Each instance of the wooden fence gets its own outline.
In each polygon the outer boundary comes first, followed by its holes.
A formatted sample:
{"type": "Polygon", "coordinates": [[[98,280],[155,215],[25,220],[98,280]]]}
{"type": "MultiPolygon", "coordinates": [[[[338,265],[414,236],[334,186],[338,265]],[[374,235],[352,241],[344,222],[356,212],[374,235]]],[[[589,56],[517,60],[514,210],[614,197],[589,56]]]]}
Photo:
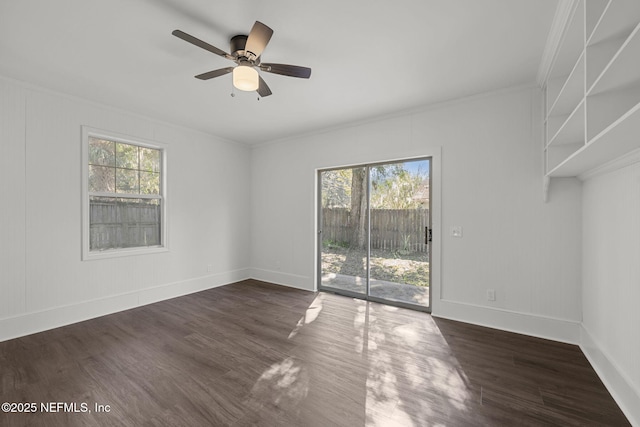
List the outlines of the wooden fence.
{"type": "Polygon", "coordinates": [[[90,250],[102,250],[107,249],[152,246],[160,244],[160,205],[151,201],[114,201],[90,201],[90,250]]]}
{"type": "MultiPolygon", "coordinates": [[[[425,209],[371,209],[371,248],[385,250],[401,250],[417,252],[427,252],[425,241],[425,229],[429,223],[429,211],[425,209]]],[[[350,219],[350,211],[346,208],[322,208],[322,235],[323,241],[328,241],[339,244],[346,244],[350,241],[352,230],[350,219]]]]}

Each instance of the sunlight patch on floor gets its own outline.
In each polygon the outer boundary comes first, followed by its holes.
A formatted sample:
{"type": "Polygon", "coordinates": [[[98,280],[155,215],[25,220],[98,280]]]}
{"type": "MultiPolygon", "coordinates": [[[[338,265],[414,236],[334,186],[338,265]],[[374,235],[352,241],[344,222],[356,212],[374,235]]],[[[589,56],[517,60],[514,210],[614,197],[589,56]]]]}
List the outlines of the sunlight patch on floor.
{"type": "Polygon", "coordinates": [[[293,358],[289,357],[280,362],[272,364],[260,377],[256,382],[252,389],[252,393],[262,396],[263,400],[267,395],[275,405],[293,406],[296,405],[307,397],[309,390],[309,377],[305,367],[293,358]]]}
{"type": "MultiPolygon", "coordinates": [[[[393,327],[393,333],[386,336],[380,323],[386,321],[382,313],[374,314],[378,306],[368,304],[359,307],[354,320],[354,326],[361,328],[364,333],[363,340],[363,355],[367,358],[369,366],[366,383],[366,426],[418,426],[430,419],[442,418],[443,407],[451,407],[461,411],[466,410],[468,401],[473,397],[467,386],[468,381],[463,372],[450,366],[437,358],[420,357],[420,347],[426,345],[421,334],[425,325],[418,323],[406,323],[393,327]],[[427,382],[437,390],[432,400],[414,400],[413,396],[425,387],[427,382]],[[399,364],[396,352],[416,352],[416,356],[399,364]]],[[[399,309],[380,306],[381,311],[395,311],[399,309]]],[[[431,345],[448,345],[445,343],[435,342],[431,345]]]]}
{"type": "Polygon", "coordinates": [[[287,339],[291,339],[296,336],[300,329],[306,325],[310,324],[316,320],[322,311],[323,305],[324,294],[319,294],[310,305],[303,316],[297,323],[296,327],[292,330],[287,339]]]}

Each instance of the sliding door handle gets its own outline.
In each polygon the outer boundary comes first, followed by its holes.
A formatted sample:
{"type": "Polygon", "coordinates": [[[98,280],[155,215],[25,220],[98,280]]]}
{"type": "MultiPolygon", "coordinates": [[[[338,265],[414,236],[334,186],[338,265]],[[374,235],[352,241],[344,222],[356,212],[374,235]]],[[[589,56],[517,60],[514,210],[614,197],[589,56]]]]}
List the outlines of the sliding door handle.
{"type": "Polygon", "coordinates": [[[432,241],[432,228],[429,228],[427,225],[425,228],[425,244],[427,244],[432,241]]]}

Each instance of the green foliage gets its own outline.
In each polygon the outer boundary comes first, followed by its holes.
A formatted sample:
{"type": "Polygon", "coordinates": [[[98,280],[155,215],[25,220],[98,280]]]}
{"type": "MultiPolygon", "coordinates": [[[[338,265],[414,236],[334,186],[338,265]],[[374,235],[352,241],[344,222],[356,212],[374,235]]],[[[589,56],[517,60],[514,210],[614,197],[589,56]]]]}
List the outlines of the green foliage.
{"type": "Polygon", "coordinates": [[[413,173],[408,171],[396,164],[390,166],[382,173],[374,170],[372,174],[371,187],[371,209],[411,209],[424,208],[424,200],[415,196],[427,185],[428,179],[428,175],[420,170],[413,173]]]}
{"type": "Polygon", "coordinates": [[[322,188],[322,206],[325,208],[346,208],[350,207],[351,201],[351,191],[352,169],[341,169],[328,171],[322,173],[322,180],[321,184],[322,188]]]}
{"type": "Polygon", "coordinates": [[[336,241],[331,239],[327,239],[323,241],[323,247],[326,248],[330,249],[335,248],[347,248],[351,247],[349,242],[341,241],[336,241]]]}
{"type": "MultiPolygon", "coordinates": [[[[370,182],[371,186],[371,209],[409,209],[424,208],[425,200],[415,196],[425,189],[428,184],[428,172],[419,169],[412,172],[406,169],[402,163],[373,166],[370,170],[371,174],[370,182]]],[[[322,207],[327,208],[352,208],[352,191],[353,169],[345,169],[326,171],[322,173],[321,183],[322,197],[322,207]]],[[[367,196],[363,192],[362,197],[367,196]]]]}
{"type": "Polygon", "coordinates": [[[112,193],[148,194],[160,194],[160,176],[161,154],[160,150],[90,137],[89,142],[89,190],[93,192],[112,193]]]}

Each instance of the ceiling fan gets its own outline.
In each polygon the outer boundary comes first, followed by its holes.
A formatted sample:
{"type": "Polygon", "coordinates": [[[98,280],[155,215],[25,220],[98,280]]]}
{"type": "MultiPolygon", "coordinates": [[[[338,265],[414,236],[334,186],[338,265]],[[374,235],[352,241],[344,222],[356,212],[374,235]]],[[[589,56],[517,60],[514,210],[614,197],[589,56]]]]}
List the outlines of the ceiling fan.
{"type": "Polygon", "coordinates": [[[256,91],[262,98],[272,94],[271,90],[256,70],[292,77],[303,78],[309,78],[311,74],[311,68],[285,64],[269,63],[261,63],[261,55],[273,35],[273,30],[257,20],[248,35],[236,35],[230,39],[231,54],[224,51],[180,30],[175,30],[171,33],[177,37],[203,49],[235,62],[236,66],[222,68],[194,76],[202,81],[228,74],[233,72],[233,84],[237,89],[245,91],[256,91]]]}

